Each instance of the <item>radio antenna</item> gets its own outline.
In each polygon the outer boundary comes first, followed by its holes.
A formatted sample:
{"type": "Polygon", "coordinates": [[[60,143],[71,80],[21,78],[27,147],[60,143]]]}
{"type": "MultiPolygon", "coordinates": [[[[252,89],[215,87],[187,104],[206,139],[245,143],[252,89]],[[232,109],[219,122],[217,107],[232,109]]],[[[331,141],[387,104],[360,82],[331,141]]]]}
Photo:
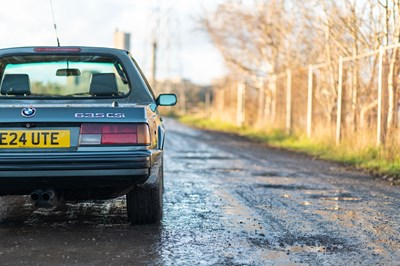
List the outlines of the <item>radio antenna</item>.
{"type": "Polygon", "coordinates": [[[60,47],[60,43],[58,35],[57,28],[55,20],[54,12],[53,7],[52,0],[50,0],[50,2],[52,14],[54,28],[56,35],[57,43],[58,47],[60,47]]]}

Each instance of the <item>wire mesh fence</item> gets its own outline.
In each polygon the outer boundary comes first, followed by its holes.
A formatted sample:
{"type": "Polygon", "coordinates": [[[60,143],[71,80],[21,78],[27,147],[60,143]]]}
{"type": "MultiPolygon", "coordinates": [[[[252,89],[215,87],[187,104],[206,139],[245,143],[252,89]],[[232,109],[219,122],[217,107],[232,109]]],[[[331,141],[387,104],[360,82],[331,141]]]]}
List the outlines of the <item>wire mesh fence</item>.
{"type": "Polygon", "coordinates": [[[307,69],[289,69],[256,81],[250,81],[232,82],[214,87],[212,107],[212,116],[223,121],[269,130],[276,129],[289,133],[304,134],[310,137],[328,138],[339,143],[344,139],[352,139],[356,142],[362,144],[374,142],[379,145],[389,139],[398,139],[400,99],[398,89],[400,85],[398,81],[400,71],[399,54],[399,45],[381,47],[375,51],[347,57],[341,57],[337,60],[320,64],[309,65],[307,69]]]}

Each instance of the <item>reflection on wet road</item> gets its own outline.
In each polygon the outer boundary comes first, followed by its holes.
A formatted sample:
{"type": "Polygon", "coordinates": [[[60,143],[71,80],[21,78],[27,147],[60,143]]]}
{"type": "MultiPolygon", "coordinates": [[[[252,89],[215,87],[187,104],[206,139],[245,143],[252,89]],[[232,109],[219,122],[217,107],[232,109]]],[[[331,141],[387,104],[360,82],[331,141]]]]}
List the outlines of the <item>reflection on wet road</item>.
{"type": "Polygon", "coordinates": [[[313,160],[304,156],[266,148],[238,137],[189,129],[173,121],[166,121],[168,127],[165,158],[164,218],[161,224],[146,226],[128,226],[124,198],[107,201],[63,205],[50,210],[33,210],[26,197],[0,197],[0,261],[1,265],[227,265],[329,265],[362,264],[395,265],[400,260],[400,189],[356,172],[348,171],[337,165],[313,160]]]}

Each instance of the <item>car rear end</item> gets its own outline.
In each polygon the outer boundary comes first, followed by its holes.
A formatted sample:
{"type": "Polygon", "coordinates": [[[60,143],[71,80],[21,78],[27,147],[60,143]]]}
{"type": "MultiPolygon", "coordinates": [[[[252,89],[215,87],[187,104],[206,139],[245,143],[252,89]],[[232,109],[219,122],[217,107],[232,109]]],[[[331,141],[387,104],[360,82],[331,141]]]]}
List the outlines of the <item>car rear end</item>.
{"type": "Polygon", "coordinates": [[[68,199],[79,199],[110,198],[122,195],[134,185],[141,184],[147,180],[152,161],[159,151],[152,149],[148,124],[145,118],[146,114],[145,107],[121,108],[107,107],[68,107],[64,106],[52,107],[39,106],[34,108],[36,114],[31,118],[23,117],[20,113],[28,107],[16,107],[0,108],[0,178],[1,194],[29,194],[39,189],[52,188],[62,191],[64,197],[68,199]],[[75,118],[81,113],[86,114],[95,114],[124,115],[125,119],[117,118],[75,118]]]}
{"type": "Polygon", "coordinates": [[[157,106],[153,95],[136,65],[127,52],[115,49],[75,47],[31,47],[0,50],[0,71],[1,79],[0,110],[0,195],[25,194],[33,194],[33,199],[42,200],[40,193],[52,192],[44,195],[46,199],[55,195],[69,200],[108,199],[128,194],[137,187],[151,188],[159,183],[159,175],[162,164],[162,148],[159,142],[164,131],[160,119],[155,111],[157,106]]]}

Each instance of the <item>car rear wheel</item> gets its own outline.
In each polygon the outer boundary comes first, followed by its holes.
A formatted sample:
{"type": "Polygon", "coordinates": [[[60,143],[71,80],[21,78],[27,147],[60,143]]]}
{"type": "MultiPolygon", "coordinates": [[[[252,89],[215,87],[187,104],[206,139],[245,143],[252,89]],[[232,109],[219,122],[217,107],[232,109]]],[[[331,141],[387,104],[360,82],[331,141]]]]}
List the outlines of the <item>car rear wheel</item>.
{"type": "Polygon", "coordinates": [[[159,170],[157,181],[154,188],[146,188],[136,187],[126,195],[127,207],[128,219],[131,224],[146,224],[159,222],[162,218],[163,194],[163,167],[161,166],[159,170]]]}

